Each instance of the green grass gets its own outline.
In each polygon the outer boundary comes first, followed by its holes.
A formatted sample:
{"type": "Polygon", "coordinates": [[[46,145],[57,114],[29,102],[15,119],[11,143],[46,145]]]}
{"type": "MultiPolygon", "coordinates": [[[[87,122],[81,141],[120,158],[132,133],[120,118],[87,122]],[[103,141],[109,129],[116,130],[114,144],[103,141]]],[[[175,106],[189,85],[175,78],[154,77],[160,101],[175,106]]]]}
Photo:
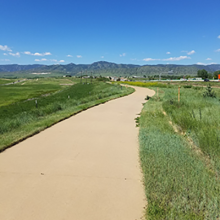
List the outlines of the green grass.
{"type": "MultiPolygon", "coordinates": [[[[113,85],[100,82],[95,82],[91,84],[76,84],[53,94],[48,96],[41,96],[36,99],[27,101],[22,101],[9,105],[0,107],[0,151],[5,149],[20,140],[24,139],[24,138],[40,131],[65,118],[67,118],[76,113],[98,104],[103,103],[109,100],[132,93],[134,90],[130,88],[122,87],[118,85],[113,85]],[[37,99],[37,108],[35,102],[37,99]]],[[[42,88],[48,89],[46,83],[42,88]]],[[[51,85],[49,87],[51,90],[51,85]]]]}
{"type": "Polygon", "coordinates": [[[121,84],[127,84],[133,86],[148,87],[156,87],[165,88],[170,86],[162,83],[156,82],[134,82],[126,81],[122,82],[120,81],[116,83],[121,84]]]}
{"type": "Polygon", "coordinates": [[[0,77],[0,85],[2,85],[14,82],[15,81],[17,80],[13,79],[1,79],[0,77]]]}
{"type": "Polygon", "coordinates": [[[220,82],[214,81],[215,82],[211,81],[207,82],[201,81],[172,81],[170,82],[162,82],[163,84],[178,85],[182,86],[187,85],[195,86],[206,87],[207,85],[208,84],[209,84],[214,87],[220,87],[220,82]]]}
{"type": "Polygon", "coordinates": [[[176,90],[167,90],[166,93],[167,100],[163,104],[163,108],[169,115],[172,120],[178,127],[180,131],[184,132],[187,136],[191,137],[194,142],[203,152],[206,156],[210,158],[215,168],[218,175],[220,175],[220,126],[219,128],[220,120],[219,114],[220,110],[220,103],[219,99],[220,95],[220,89],[215,89],[218,98],[204,98],[203,94],[205,91],[205,87],[203,90],[187,89],[181,88],[181,102],[179,103],[175,100],[176,94],[176,90]]]}
{"type": "Polygon", "coordinates": [[[216,166],[216,158],[218,154],[219,143],[215,137],[219,130],[216,126],[219,122],[218,118],[215,123],[214,120],[219,112],[219,103],[218,99],[204,99],[202,95],[204,91],[191,88],[181,88],[181,101],[179,105],[177,101],[178,87],[160,88],[159,93],[159,99],[156,95],[145,104],[140,117],[140,130],[139,134],[140,150],[140,157],[144,178],[144,182],[148,206],[146,210],[146,219],[218,219],[220,216],[220,184],[219,179],[207,164],[207,160],[206,155],[212,155],[211,160],[211,166],[218,170],[218,166],[216,166]],[[202,156],[194,151],[187,139],[188,135],[192,137],[205,154],[202,156]],[[175,132],[172,126],[170,125],[169,120],[176,124],[181,131],[189,131],[185,136],[175,132]],[[200,120],[199,108],[202,108],[202,119],[200,120]],[[191,109],[194,109],[195,118],[192,119],[191,109]],[[168,115],[166,117],[163,113],[164,109],[168,115]],[[204,126],[200,125],[203,121],[204,126]],[[210,114],[215,111],[212,116],[210,114]]]}
{"type": "Polygon", "coordinates": [[[73,82],[67,79],[63,79],[47,78],[44,79],[42,78],[38,79],[33,79],[25,81],[20,83],[4,86],[0,86],[0,95],[1,93],[0,100],[0,106],[4,106],[23,100],[25,100],[41,96],[42,95],[55,92],[59,90],[61,90],[68,86],[64,85],[67,84],[73,84],[73,82]]]}

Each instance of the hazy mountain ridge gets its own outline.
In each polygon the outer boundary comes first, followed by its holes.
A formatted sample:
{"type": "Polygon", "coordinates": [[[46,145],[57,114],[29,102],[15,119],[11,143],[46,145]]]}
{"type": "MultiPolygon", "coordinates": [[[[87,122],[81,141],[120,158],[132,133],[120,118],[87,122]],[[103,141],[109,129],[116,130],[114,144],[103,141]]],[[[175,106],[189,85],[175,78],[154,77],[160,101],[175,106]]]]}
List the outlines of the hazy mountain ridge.
{"type": "Polygon", "coordinates": [[[25,65],[14,64],[10,64],[8,65],[0,65],[0,72],[11,72],[24,71],[29,70],[42,68],[44,65],[39,64],[25,65]]]}
{"type": "Polygon", "coordinates": [[[139,75],[137,76],[144,75],[157,75],[161,74],[166,75],[196,75],[199,69],[204,69],[211,73],[215,71],[220,70],[220,64],[204,65],[180,65],[170,64],[162,65],[164,64],[152,65],[146,65],[140,66],[142,65],[124,64],[119,64],[103,61],[98,61],[100,62],[95,62],[91,64],[76,64],[72,63],[64,65],[43,65],[39,64],[27,65],[20,65],[16,64],[6,65],[0,65],[0,72],[9,73],[15,72],[16,74],[23,73],[27,73],[25,74],[36,72],[48,72],[64,74],[77,75],[81,74],[81,73],[90,75],[92,73],[95,75],[101,75],[106,76],[104,75],[126,76],[139,75]]]}

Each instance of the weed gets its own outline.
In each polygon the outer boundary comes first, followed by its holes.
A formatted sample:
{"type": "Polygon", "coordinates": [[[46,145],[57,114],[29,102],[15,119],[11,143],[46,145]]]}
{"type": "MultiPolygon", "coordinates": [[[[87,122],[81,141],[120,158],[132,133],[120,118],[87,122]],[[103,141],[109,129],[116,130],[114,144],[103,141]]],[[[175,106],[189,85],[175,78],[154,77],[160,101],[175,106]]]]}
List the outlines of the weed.
{"type": "Polygon", "coordinates": [[[203,97],[207,97],[216,98],[216,95],[212,88],[210,84],[208,85],[207,86],[206,90],[203,94],[203,97]]]}
{"type": "Polygon", "coordinates": [[[140,117],[136,117],[135,120],[136,123],[136,127],[139,127],[140,123],[140,117]]]}

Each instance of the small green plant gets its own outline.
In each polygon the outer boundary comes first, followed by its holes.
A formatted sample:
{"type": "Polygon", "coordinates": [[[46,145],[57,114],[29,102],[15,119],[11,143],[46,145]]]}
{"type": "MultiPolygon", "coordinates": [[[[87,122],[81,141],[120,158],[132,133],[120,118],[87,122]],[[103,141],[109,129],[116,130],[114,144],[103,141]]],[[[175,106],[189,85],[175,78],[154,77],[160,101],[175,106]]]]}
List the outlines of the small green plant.
{"type": "Polygon", "coordinates": [[[136,117],[138,118],[135,118],[136,123],[136,127],[139,127],[140,125],[140,117],[136,117]]]}
{"type": "Polygon", "coordinates": [[[213,90],[210,84],[208,85],[207,86],[206,90],[203,94],[203,97],[209,97],[216,98],[216,94],[213,90]]]}

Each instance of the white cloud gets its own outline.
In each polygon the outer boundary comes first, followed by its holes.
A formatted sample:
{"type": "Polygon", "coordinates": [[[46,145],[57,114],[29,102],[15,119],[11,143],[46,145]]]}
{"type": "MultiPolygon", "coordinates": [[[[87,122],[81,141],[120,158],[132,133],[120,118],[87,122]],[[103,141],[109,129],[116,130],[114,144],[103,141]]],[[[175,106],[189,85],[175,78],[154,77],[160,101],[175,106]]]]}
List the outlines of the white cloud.
{"type": "Polygon", "coordinates": [[[40,53],[36,52],[38,53],[35,53],[30,55],[37,56],[42,56],[51,55],[51,53],[50,52],[40,53]]]}
{"type": "Polygon", "coordinates": [[[55,59],[51,59],[47,61],[53,62],[57,64],[60,63],[64,63],[65,61],[66,60],[61,60],[59,61],[55,59]]]}
{"type": "Polygon", "coordinates": [[[81,55],[77,55],[77,58],[82,58],[82,56],[81,55]]]}
{"type": "Polygon", "coordinates": [[[41,59],[36,59],[34,60],[38,62],[43,61],[47,61],[47,59],[43,58],[41,59]]]}
{"type": "Polygon", "coordinates": [[[20,57],[20,53],[19,52],[15,53],[10,53],[12,52],[9,53],[11,56],[20,57]]]}
{"type": "Polygon", "coordinates": [[[213,60],[211,58],[207,58],[206,60],[213,60]]]}
{"type": "Polygon", "coordinates": [[[217,49],[216,52],[220,52],[220,49],[217,49]]]}
{"type": "Polygon", "coordinates": [[[220,39],[220,35],[219,34],[218,39],[220,39]]]}
{"type": "Polygon", "coordinates": [[[4,56],[8,56],[8,54],[7,53],[3,53],[4,56]]]}
{"type": "Polygon", "coordinates": [[[36,56],[40,56],[44,55],[39,53],[35,53],[30,55],[36,56]]]}
{"type": "Polygon", "coordinates": [[[193,55],[192,54],[196,53],[195,50],[191,50],[193,51],[180,51],[186,53],[189,55],[193,55]]]}
{"type": "Polygon", "coordinates": [[[104,57],[105,56],[101,56],[102,60],[104,57]]]}
{"type": "Polygon", "coordinates": [[[193,50],[189,52],[186,54],[191,55],[195,53],[195,51],[193,50]]]}
{"type": "Polygon", "coordinates": [[[47,52],[43,53],[44,56],[51,55],[53,55],[49,52],[47,52]]]}
{"type": "Polygon", "coordinates": [[[28,51],[26,51],[23,53],[27,55],[38,56],[42,56],[53,55],[49,52],[41,53],[35,52],[37,53],[32,53],[28,51]]]}
{"type": "Polygon", "coordinates": [[[198,65],[207,65],[207,64],[200,62],[195,63],[198,65]]]}
{"type": "Polygon", "coordinates": [[[213,63],[206,63],[198,62],[197,65],[208,65],[217,64],[212,62],[213,63]]]}
{"type": "Polygon", "coordinates": [[[120,57],[122,57],[126,56],[126,53],[122,53],[124,54],[120,54],[120,57]]]}
{"type": "Polygon", "coordinates": [[[7,59],[0,59],[0,61],[9,62],[11,60],[7,59]]]}
{"type": "Polygon", "coordinates": [[[67,57],[74,57],[71,55],[67,55],[67,57]]]}
{"type": "Polygon", "coordinates": [[[142,60],[146,61],[150,61],[161,60],[159,59],[154,59],[150,58],[146,58],[142,60]]]}
{"type": "Polygon", "coordinates": [[[32,55],[31,52],[27,51],[25,51],[24,54],[28,55],[32,55]]]}
{"type": "Polygon", "coordinates": [[[169,52],[165,53],[168,54],[172,54],[169,52]]]}
{"type": "Polygon", "coordinates": [[[171,57],[167,59],[163,59],[163,61],[178,61],[186,59],[192,59],[190,57],[186,56],[182,56],[178,57],[171,57]]]}
{"type": "Polygon", "coordinates": [[[7,51],[11,51],[9,52],[13,51],[6,45],[5,46],[1,45],[0,46],[0,50],[7,51]]]}

